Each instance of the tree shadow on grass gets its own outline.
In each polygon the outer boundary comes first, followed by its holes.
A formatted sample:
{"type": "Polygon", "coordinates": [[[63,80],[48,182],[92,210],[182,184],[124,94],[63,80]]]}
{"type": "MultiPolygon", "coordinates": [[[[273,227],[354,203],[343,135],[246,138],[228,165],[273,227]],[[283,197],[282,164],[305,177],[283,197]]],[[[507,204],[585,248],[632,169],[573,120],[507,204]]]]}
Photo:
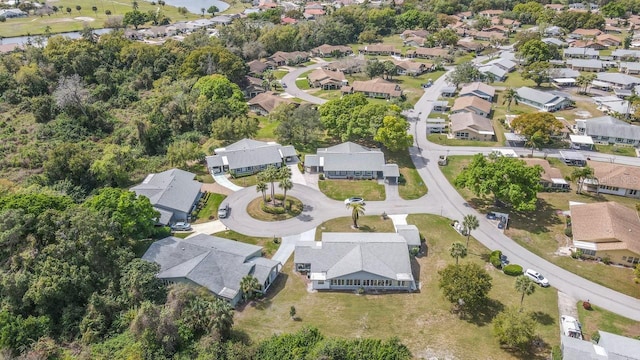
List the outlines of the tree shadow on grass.
{"type": "Polygon", "coordinates": [[[232,328],[231,330],[230,337],[229,339],[234,342],[238,342],[242,343],[246,345],[251,345],[252,341],[250,337],[247,333],[242,330],[240,330],[237,328],[232,328]]]}
{"type": "Polygon", "coordinates": [[[261,298],[254,300],[242,303],[236,307],[236,311],[242,311],[246,308],[250,307],[259,310],[264,310],[269,308],[272,304],[272,299],[280,292],[285,288],[285,285],[288,278],[288,275],[284,273],[280,273],[279,275],[269,288],[266,294],[261,298]]]}
{"type": "Polygon", "coordinates": [[[493,299],[487,299],[486,303],[475,311],[468,314],[465,318],[468,322],[472,323],[478,326],[483,326],[487,325],[492,322],[492,321],[496,315],[504,310],[505,306],[500,301],[493,299]]]}
{"type": "Polygon", "coordinates": [[[549,203],[545,200],[539,198],[536,205],[536,210],[523,212],[516,211],[507,206],[497,206],[492,199],[482,198],[473,198],[468,201],[469,206],[483,213],[494,212],[509,213],[509,222],[508,227],[519,230],[523,230],[534,234],[538,234],[548,232],[550,227],[561,223],[563,221],[557,215],[557,210],[549,203]]]}
{"type": "Polygon", "coordinates": [[[358,227],[358,230],[364,232],[376,232],[376,228],[375,227],[371,227],[368,225],[362,225],[358,227]]]}
{"type": "Polygon", "coordinates": [[[547,360],[550,358],[549,355],[551,349],[549,344],[544,341],[543,339],[536,335],[531,344],[528,348],[524,350],[510,349],[502,348],[507,352],[519,359],[526,360],[547,360]]]}
{"type": "Polygon", "coordinates": [[[531,313],[534,320],[540,324],[543,325],[549,325],[554,324],[556,320],[553,317],[546,313],[541,311],[536,311],[531,313]]]}

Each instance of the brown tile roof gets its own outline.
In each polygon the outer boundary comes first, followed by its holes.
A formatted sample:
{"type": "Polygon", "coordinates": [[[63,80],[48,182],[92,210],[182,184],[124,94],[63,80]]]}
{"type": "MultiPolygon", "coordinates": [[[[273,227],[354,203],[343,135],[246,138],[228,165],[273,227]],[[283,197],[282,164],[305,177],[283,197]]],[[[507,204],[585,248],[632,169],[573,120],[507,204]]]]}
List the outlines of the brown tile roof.
{"type": "Polygon", "coordinates": [[[424,56],[443,57],[448,57],[450,56],[448,52],[448,50],[440,48],[415,48],[417,49],[407,51],[407,55],[412,54],[413,54],[424,56]]]}
{"type": "Polygon", "coordinates": [[[351,53],[352,51],[351,47],[344,45],[333,45],[323,44],[311,50],[312,53],[318,53],[329,54],[335,51],[342,53],[351,53]]]}
{"type": "Polygon", "coordinates": [[[472,107],[480,110],[488,114],[491,110],[491,103],[487,101],[474,96],[465,96],[463,97],[459,97],[455,100],[453,105],[450,111],[454,112],[472,107]]]}
{"type": "Polygon", "coordinates": [[[339,71],[332,71],[324,69],[316,69],[308,75],[309,81],[314,82],[326,80],[332,80],[338,82],[342,82],[346,79],[343,73],[339,71]]]}
{"type": "Polygon", "coordinates": [[[424,38],[428,36],[429,34],[430,33],[426,30],[422,30],[418,29],[419,30],[405,30],[401,35],[406,38],[413,37],[419,37],[424,38]]]}
{"type": "Polygon", "coordinates": [[[484,48],[484,45],[480,43],[470,41],[466,41],[460,40],[457,42],[457,46],[462,47],[468,49],[475,50],[479,50],[484,48]]]}
{"type": "Polygon", "coordinates": [[[596,36],[602,34],[602,33],[600,30],[596,29],[583,29],[579,28],[581,29],[575,29],[572,33],[572,34],[584,36],[596,36]]]}
{"type": "Polygon", "coordinates": [[[429,68],[433,66],[433,64],[428,64],[410,61],[408,60],[397,60],[393,59],[392,61],[396,66],[406,70],[408,71],[412,71],[416,72],[420,71],[424,71],[425,68],[429,68]]]}
{"type": "Polygon", "coordinates": [[[425,38],[416,36],[411,36],[406,38],[405,37],[404,43],[414,42],[416,44],[423,46],[426,40],[425,38]]]}
{"type": "Polygon", "coordinates": [[[552,182],[552,179],[564,179],[560,170],[556,168],[551,166],[549,162],[545,159],[535,158],[522,158],[528,166],[533,166],[538,165],[542,167],[543,171],[541,175],[541,179],[547,182],[552,182]]]}
{"type": "Polygon", "coordinates": [[[583,204],[571,206],[572,230],[574,241],[580,241],[597,243],[598,250],[602,250],[627,249],[640,255],[640,220],[637,211],[614,202],[603,202],[601,203],[583,204]]]}
{"type": "Polygon", "coordinates": [[[392,45],[378,44],[371,44],[373,45],[368,45],[360,48],[360,50],[368,52],[384,52],[395,53],[399,53],[400,51],[396,49],[396,47],[392,45]]]}
{"type": "Polygon", "coordinates": [[[601,162],[592,161],[588,161],[588,166],[594,169],[594,175],[598,180],[599,184],[609,186],[627,189],[640,190],[640,167],[631,166],[601,162]]]}
{"type": "Polygon", "coordinates": [[[477,133],[481,132],[490,132],[495,134],[493,126],[490,119],[473,113],[457,113],[449,116],[449,119],[451,122],[450,128],[452,132],[455,132],[465,130],[470,130],[477,133]]]}
{"type": "Polygon", "coordinates": [[[265,63],[258,60],[253,60],[247,64],[249,68],[250,72],[257,74],[261,73],[268,68],[268,64],[265,63]]]}
{"type": "Polygon", "coordinates": [[[308,53],[299,51],[289,52],[278,51],[268,58],[270,59],[278,62],[282,61],[297,60],[298,58],[305,59],[309,57],[308,53]]]}
{"type": "Polygon", "coordinates": [[[608,34],[601,34],[596,37],[596,40],[599,42],[607,42],[605,41],[613,42],[619,44],[621,43],[621,39],[618,37],[608,34]]]}
{"type": "Polygon", "coordinates": [[[388,94],[393,97],[401,96],[401,91],[398,84],[393,83],[389,82],[380,78],[376,78],[368,81],[354,81],[351,87],[353,91],[358,92],[367,92],[388,94]]]}
{"type": "Polygon", "coordinates": [[[270,112],[274,109],[280,105],[284,103],[294,103],[290,100],[277,95],[273,92],[265,92],[260,94],[259,94],[254,97],[248,101],[248,105],[258,105],[264,109],[268,112],[270,112]]]}
{"type": "Polygon", "coordinates": [[[495,31],[479,31],[474,34],[474,38],[499,39],[505,39],[505,37],[503,33],[495,31]]]}

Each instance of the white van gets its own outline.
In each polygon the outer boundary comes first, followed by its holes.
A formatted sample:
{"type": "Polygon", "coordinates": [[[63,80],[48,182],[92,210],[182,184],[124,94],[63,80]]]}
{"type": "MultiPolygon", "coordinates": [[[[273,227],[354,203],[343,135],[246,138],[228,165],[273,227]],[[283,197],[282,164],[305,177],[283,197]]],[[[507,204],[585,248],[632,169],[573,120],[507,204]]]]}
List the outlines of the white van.
{"type": "Polygon", "coordinates": [[[570,316],[566,315],[562,315],[561,320],[562,334],[569,337],[576,338],[582,340],[583,338],[581,328],[581,324],[574,318],[570,316]]]}

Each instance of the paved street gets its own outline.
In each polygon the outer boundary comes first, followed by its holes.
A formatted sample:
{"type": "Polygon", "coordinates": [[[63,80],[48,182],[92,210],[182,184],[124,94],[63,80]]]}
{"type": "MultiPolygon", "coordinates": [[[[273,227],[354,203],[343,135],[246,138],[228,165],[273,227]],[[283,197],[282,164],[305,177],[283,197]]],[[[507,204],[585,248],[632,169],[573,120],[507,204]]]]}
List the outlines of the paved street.
{"type": "MultiPolygon", "coordinates": [[[[437,161],[439,155],[472,155],[480,152],[489,153],[492,148],[456,147],[447,147],[429,143],[426,138],[426,119],[432,108],[432,102],[438,98],[441,88],[446,85],[444,75],[431,86],[416,104],[414,111],[421,113],[419,121],[412,121],[410,131],[414,135],[416,143],[409,151],[416,168],[429,189],[429,193],[420,199],[408,201],[400,199],[376,202],[368,201],[365,212],[369,215],[387,213],[387,214],[430,213],[461,220],[467,214],[477,215],[481,226],[471,234],[489,249],[501,249],[511,262],[519,264],[526,268],[536,269],[546,276],[554,287],[575,299],[589,300],[595,305],[640,322],[640,300],[630,297],[584,279],[553,264],[528,251],[506,236],[481,214],[469,207],[454,187],[449,183],[440,170],[437,161]]],[[[290,194],[300,199],[308,208],[297,218],[275,223],[257,221],[246,214],[246,205],[257,196],[255,187],[244,189],[232,194],[228,199],[232,207],[230,218],[222,221],[230,228],[251,236],[284,236],[298,234],[316,227],[323,222],[332,218],[350,215],[342,202],[329,199],[317,190],[302,185],[296,184],[290,194]]],[[[314,103],[324,103],[323,99],[316,98],[308,94],[301,96],[298,91],[305,93],[295,87],[295,79],[302,73],[319,66],[315,65],[299,69],[285,76],[288,93],[314,103]]],[[[593,160],[640,166],[640,159],[609,155],[598,153],[582,152],[593,160]]],[[[549,149],[542,152],[535,152],[534,156],[557,156],[557,152],[549,149]]],[[[529,154],[530,150],[520,148],[514,150],[520,154],[529,154]]]]}
{"type": "Polygon", "coordinates": [[[296,79],[300,77],[304,73],[311,70],[314,70],[321,67],[322,63],[317,63],[312,65],[294,70],[285,75],[282,79],[282,83],[286,86],[284,90],[287,93],[293,96],[314,104],[322,104],[328,101],[312,95],[311,95],[300,89],[296,85],[296,79]]]}

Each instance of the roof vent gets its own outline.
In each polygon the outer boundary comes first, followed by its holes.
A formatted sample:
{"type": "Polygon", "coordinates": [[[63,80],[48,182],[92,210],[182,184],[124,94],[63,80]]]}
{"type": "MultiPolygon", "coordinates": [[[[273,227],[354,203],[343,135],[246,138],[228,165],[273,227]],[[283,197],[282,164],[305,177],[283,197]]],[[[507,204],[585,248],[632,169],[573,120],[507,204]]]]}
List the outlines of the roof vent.
{"type": "Polygon", "coordinates": [[[185,248],[184,247],[181,248],[184,252],[185,248]]]}

